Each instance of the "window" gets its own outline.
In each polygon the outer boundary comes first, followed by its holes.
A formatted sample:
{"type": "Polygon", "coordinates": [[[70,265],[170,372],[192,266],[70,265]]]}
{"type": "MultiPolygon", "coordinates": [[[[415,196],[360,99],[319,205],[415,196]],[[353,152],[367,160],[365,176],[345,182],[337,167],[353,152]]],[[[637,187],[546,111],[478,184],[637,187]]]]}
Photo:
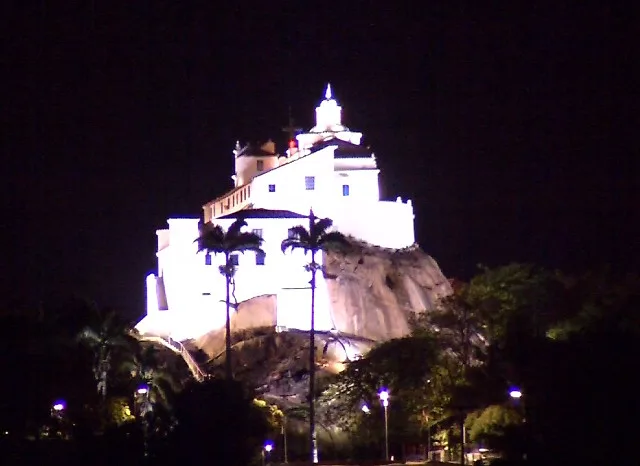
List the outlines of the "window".
{"type": "Polygon", "coordinates": [[[263,252],[256,252],[256,265],[265,265],[265,257],[267,255],[263,252]]]}
{"type": "Polygon", "coordinates": [[[260,237],[261,238],[263,238],[263,230],[261,229],[254,229],[253,228],[252,233],[260,237]]]}
{"type": "Polygon", "coordinates": [[[305,179],[305,189],[308,190],[314,190],[315,188],[315,177],[313,176],[306,176],[305,179]]]}
{"type": "Polygon", "coordinates": [[[276,185],[274,184],[269,184],[268,189],[269,192],[275,192],[276,190],[276,185]]]}
{"type": "Polygon", "coordinates": [[[205,255],[205,265],[210,266],[212,265],[212,260],[210,252],[205,255]]]}
{"type": "Polygon", "coordinates": [[[350,192],[350,188],[349,185],[343,185],[342,188],[342,195],[345,196],[349,196],[350,192]]]}
{"type": "Polygon", "coordinates": [[[298,237],[298,236],[294,229],[292,228],[291,227],[288,231],[288,239],[293,239],[298,237]]]}
{"type": "Polygon", "coordinates": [[[238,254],[232,254],[229,259],[230,265],[237,266],[239,265],[239,258],[238,254]]]}
{"type": "Polygon", "coordinates": [[[263,171],[264,169],[264,161],[262,160],[258,160],[257,163],[257,171],[263,171]]]}

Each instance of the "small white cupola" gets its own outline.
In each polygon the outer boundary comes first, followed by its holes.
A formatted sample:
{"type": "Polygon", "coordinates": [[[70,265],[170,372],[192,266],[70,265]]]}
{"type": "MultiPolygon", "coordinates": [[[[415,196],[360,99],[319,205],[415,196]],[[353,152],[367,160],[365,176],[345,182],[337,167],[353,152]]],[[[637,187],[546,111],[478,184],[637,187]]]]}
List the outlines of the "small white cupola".
{"type": "Polygon", "coordinates": [[[332,132],[336,132],[345,131],[346,129],[341,122],[341,116],[342,109],[334,98],[330,84],[327,84],[325,92],[325,98],[316,109],[316,126],[309,131],[313,133],[332,132]]]}

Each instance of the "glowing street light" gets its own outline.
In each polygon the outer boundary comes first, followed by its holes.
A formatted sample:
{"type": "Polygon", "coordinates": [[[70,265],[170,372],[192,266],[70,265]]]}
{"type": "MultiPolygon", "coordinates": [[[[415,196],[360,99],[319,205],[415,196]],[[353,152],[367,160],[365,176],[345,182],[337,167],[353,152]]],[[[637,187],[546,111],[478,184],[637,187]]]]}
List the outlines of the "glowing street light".
{"type": "MultiPolygon", "coordinates": [[[[527,402],[521,402],[520,400],[523,396],[521,389],[517,387],[513,387],[509,389],[509,395],[512,400],[514,400],[512,403],[520,408],[522,416],[522,422],[526,423],[527,421],[526,406],[527,402]]],[[[526,424],[522,427],[524,427],[524,454],[523,452],[524,458],[527,458],[530,446],[529,429],[526,424]]]]}
{"type": "Polygon", "coordinates": [[[365,414],[369,414],[370,412],[370,408],[367,406],[369,405],[363,404],[361,408],[361,409],[365,414]]]}
{"type": "Polygon", "coordinates": [[[58,400],[60,401],[57,401],[53,404],[52,409],[57,412],[61,412],[62,411],[66,408],[66,403],[62,400],[58,400]]]}
{"type": "Polygon", "coordinates": [[[262,453],[262,465],[264,466],[265,464],[265,459],[266,455],[270,453],[273,449],[274,448],[273,443],[269,442],[265,443],[265,444],[261,453],[262,453]]]}
{"type": "Polygon", "coordinates": [[[137,393],[143,395],[148,393],[149,391],[149,390],[148,386],[144,385],[142,385],[137,389],[137,393]]]}
{"type": "Polygon", "coordinates": [[[388,407],[389,401],[388,403],[389,398],[389,394],[387,390],[383,390],[379,392],[379,397],[382,402],[384,407],[388,407]]]}
{"type": "Polygon", "coordinates": [[[389,452],[388,429],[388,415],[389,397],[389,393],[387,389],[382,389],[378,394],[384,408],[385,430],[385,455],[386,461],[389,461],[389,452]]]}
{"type": "Polygon", "coordinates": [[[514,399],[519,399],[522,397],[522,393],[519,389],[515,388],[512,388],[509,392],[509,396],[514,399]]]}

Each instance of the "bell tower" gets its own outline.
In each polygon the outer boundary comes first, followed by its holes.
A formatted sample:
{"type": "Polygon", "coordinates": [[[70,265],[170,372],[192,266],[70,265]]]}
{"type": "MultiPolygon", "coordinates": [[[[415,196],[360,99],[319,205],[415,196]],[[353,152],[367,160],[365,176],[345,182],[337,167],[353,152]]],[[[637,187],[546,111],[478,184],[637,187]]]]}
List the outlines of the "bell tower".
{"type": "Polygon", "coordinates": [[[330,84],[327,85],[325,92],[325,98],[315,110],[316,112],[316,123],[315,127],[311,129],[311,132],[337,132],[344,131],[345,129],[341,122],[341,116],[342,109],[334,98],[330,84]]]}
{"type": "Polygon", "coordinates": [[[296,137],[298,143],[297,147],[302,153],[306,153],[314,144],[335,138],[356,145],[360,145],[362,133],[352,131],[342,124],[342,108],[338,103],[334,97],[331,85],[327,84],[324,95],[324,99],[315,110],[316,116],[316,122],[315,126],[305,133],[298,134],[296,137]]]}

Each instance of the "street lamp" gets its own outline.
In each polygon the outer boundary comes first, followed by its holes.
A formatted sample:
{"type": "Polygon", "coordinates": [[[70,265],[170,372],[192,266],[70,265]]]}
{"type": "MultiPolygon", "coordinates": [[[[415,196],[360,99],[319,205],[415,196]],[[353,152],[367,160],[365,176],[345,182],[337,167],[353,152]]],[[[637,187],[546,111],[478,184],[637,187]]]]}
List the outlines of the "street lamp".
{"type": "Polygon", "coordinates": [[[273,445],[271,442],[267,442],[264,446],[262,452],[262,465],[264,466],[265,464],[265,459],[266,455],[270,453],[273,449],[273,445]]]}
{"type": "Polygon", "coordinates": [[[147,385],[142,385],[137,389],[137,393],[141,395],[147,394],[149,391],[149,389],[147,385]]]}
{"type": "Polygon", "coordinates": [[[138,415],[141,421],[143,430],[143,451],[144,457],[148,457],[148,433],[149,427],[148,422],[147,415],[151,410],[148,397],[149,395],[149,386],[145,384],[138,386],[136,392],[143,399],[139,402],[135,400],[138,405],[138,415]]]}
{"type": "Polygon", "coordinates": [[[61,412],[66,408],[66,404],[63,400],[59,400],[55,402],[52,407],[53,411],[60,413],[61,412]]]}
{"type": "Polygon", "coordinates": [[[361,408],[361,409],[365,414],[369,414],[370,412],[370,408],[367,406],[369,405],[363,404],[361,408]]]}
{"type": "Polygon", "coordinates": [[[514,400],[514,405],[519,407],[519,410],[522,416],[523,428],[523,445],[524,449],[523,456],[526,460],[531,446],[530,444],[531,440],[529,428],[530,428],[527,423],[527,402],[522,403],[520,400],[523,396],[523,393],[521,389],[517,387],[511,387],[509,390],[509,395],[512,400],[514,400]]]}
{"type": "Polygon", "coordinates": [[[55,431],[48,430],[48,435],[59,435],[63,438],[67,439],[67,423],[65,417],[65,413],[67,405],[64,400],[56,400],[51,406],[50,416],[55,423],[49,429],[55,429],[55,431]]]}
{"type": "Polygon", "coordinates": [[[379,393],[379,397],[381,401],[384,408],[385,432],[385,455],[386,461],[389,461],[389,452],[388,429],[388,415],[389,397],[389,393],[386,389],[382,389],[379,393]]]}

